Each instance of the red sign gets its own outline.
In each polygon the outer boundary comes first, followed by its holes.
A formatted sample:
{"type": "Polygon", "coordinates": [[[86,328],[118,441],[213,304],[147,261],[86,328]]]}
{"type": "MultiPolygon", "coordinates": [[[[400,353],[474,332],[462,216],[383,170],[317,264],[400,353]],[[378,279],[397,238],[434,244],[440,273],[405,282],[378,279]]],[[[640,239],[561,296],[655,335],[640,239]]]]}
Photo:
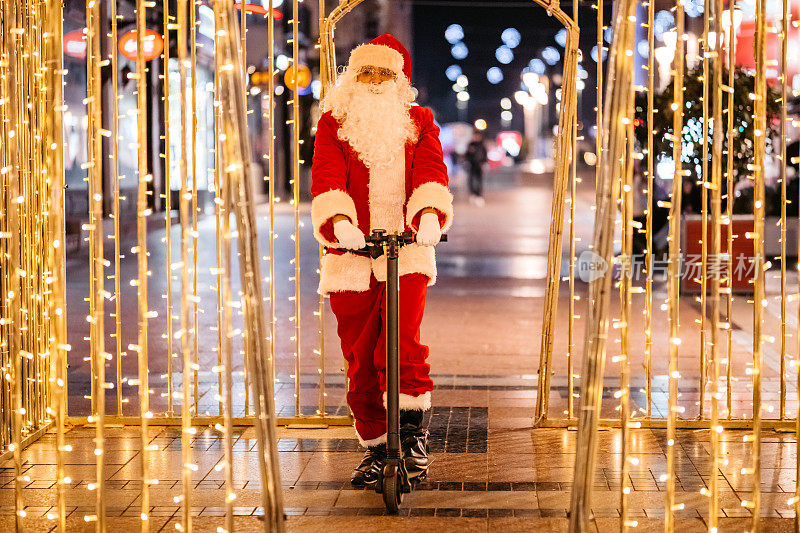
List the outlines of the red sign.
{"type": "MultiPolygon", "coordinates": [[[[160,56],[163,50],[164,45],[163,38],[155,30],[146,29],[143,41],[143,49],[144,59],[148,61],[160,56]]],[[[118,48],[121,54],[128,59],[134,61],[137,59],[137,39],[136,30],[131,30],[120,37],[118,48]]]]}
{"type": "MultiPolygon", "coordinates": [[[[777,80],[781,68],[773,62],[780,61],[781,53],[781,38],[779,32],[782,25],[782,13],[767,11],[766,53],[767,60],[773,64],[767,66],[766,73],[768,80],[777,80]],[[775,29],[770,32],[770,27],[775,29]]],[[[800,74],[800,57],[797,53],[800,48],[800,28],[795,24],[800,16],[800,1],[794,0],[789,0],[790,12],[790,20],[787,43],[787,82],[791,88],[793,76],[800,74]]],[[[736,64],[745,68],[755,69],[754,50],[755,22],[751,15],[745,15],[745,19],[740,24],[736,38],[736,64]]]]}
{"type": "MultiPolygon", "coordinates": [[[[267,9],[260,4],[244,3],[246,13],[258,14],[266,16],[268,13],[267,9]]],[[[283,13],[277,9],[273,9],[273,16],[274,20],[282,20],[283,16],[283,13]]],[[[242,7],[242,3],[236,3],[235,8],[241,12],[242,7]]]]}
{"type": "MultiPolygon", "coordinates": [[[[732,227],[734,235],[732,243],[733,274],[728,276],[728,260],[721,261],[719,276],[723,279],[729,279],[731,283],[730,287],[734,293],[752,293],[755,263],[752,258],[754,253],[753,240],[747,236],[753,232],[754,222],[751,216],[744,215],[740,217],[735,215],[731,225],[721,225],[721,239],[722,249],[726,251],[728,230],[732,227]]],[[[684,223],[684,232],[680,242],[684,243],[684,256],[681,267],[681,280],[682,290],[694,293],[700,292],[701,287],[700,282],[702,275],[702,262],[701,258],[702,246],[702,219],[698,217],[686,217],[684,223]]],[[[707,290],[711,291],[711,278],[714,274],[712,268],[712,257],[706,265],[707,290]]],[[[712,223],[708,221],[708,236],[712,231],[712,223]]],[[[727,287],[728,283],[722,283],[723,287],[727,287]]]]}
{"type": "Polygon", "coordinates": [[[79,59],[86,59],[86,44],[82,30],[76,30],[66,33],[63,37],[63,50],[65,55],[79,59]]]}

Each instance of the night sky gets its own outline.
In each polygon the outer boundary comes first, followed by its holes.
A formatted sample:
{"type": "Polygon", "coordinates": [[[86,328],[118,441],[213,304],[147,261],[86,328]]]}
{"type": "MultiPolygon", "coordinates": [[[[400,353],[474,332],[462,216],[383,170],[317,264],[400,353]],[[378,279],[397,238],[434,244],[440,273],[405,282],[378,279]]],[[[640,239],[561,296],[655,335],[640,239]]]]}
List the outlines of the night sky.
{"type": "MultiPolygon", "coordinates": [[[[513,101],[511,129],[522,130],[522,109],[513,99],[514,92],[520,90],[521,74],[532,58],[539,57],[546,46],[554,46],[561,54],[563,50],[553,38],[562,26],[555,18],[547,15],[546,10],[531,0],[519,0],[490,2],[479,0],[415,0],[413,14],[414,85],[420,90],[418,102],[432,108],[439,122],[445,123],[463,118],[470,123],[481,117],[488,122],[488,133],[500,131],[500,98],[507,97],[513,101]],[[470,94],[466,116],[459,117],[456,105],[456,94],[452,89],[453,82],[446,77],[445,70],[451,64],[459,65],[469,79],[468,90],[470,94]],[[521,33],[521,42],[514,50],[514,60],[505,66],[495,58],[495,50],[503,44],[501,33],[508,27],[516,28],[521,33]],[[463,40],[470,51],[464,60],[455,60],[451,54],[451,45],[445,38],[445,28],[454,23],[462,25],[465,35],[463,40]],[[499,84],[493,85],[487,80],[486,71],[495,65],[502,70],[504,78],[499,84]]],[[[579,116],[593,117],[595,94],[595,64],[588,53],[596,41],[596,11],[588,5],[579,7],[580,26],[583,30],[580,41],[584,53],[582,65],[591,74],[582,96],[583,104],[579,116]]],[[[549,72],[560,73],[562,66],[560,60],[549,72]]],[[[606,20],[610,19],[611,5],[606,3],[606,20]]],[[[561,7],[571,13],[571,2],[561,7]]],[[[551,93],[551,102],[555,102],[555,95],[551,93]]]]}

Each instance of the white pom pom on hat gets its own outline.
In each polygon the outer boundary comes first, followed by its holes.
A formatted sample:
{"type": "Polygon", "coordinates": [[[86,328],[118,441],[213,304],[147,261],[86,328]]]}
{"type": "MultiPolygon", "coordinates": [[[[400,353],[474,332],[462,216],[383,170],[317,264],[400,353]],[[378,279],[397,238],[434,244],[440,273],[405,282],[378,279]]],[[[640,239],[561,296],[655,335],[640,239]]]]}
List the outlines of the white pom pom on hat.
{"type": "Polygon", "coordinates": [[[348,64],[350,68],[357,70],[366,66],[371,66],[387,68],[398,74],[402,72],[411,81],[412,70],[410,54],[400,41],[390,34],[383,34],[365,44],[359,46],[352,50],[348,64]]]}

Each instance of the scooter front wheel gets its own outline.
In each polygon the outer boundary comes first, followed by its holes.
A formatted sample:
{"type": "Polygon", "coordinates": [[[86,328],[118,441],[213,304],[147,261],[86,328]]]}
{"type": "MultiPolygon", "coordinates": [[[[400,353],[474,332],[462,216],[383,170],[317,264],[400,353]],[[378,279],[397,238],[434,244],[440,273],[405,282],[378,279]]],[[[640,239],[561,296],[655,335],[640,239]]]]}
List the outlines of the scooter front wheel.
{"type": "Polygon", "coordinates": [[[399,510],[399,506],[402,502],[402,480],[400,479],[401,471],[395,466],[385,465],[381,481],[381,491],[387,512],[391,514],[397,514],[399,510]]]}

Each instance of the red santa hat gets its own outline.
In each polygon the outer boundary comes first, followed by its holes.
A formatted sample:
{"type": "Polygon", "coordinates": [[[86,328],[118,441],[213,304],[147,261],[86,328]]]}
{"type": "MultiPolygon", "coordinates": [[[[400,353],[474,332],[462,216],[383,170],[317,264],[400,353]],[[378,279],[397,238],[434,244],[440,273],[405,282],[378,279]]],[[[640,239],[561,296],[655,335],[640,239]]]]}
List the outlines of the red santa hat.
{"type": "Polygon", "coordinates": [[[383,34],[365,44],[359,46],[352,50],[349,61],[349,67],[355,70],[368,66],[387,68],[398,74],[403,73],[410,82],[412,71],[410,54],[400,41],[390,34],[383,34]]]}

